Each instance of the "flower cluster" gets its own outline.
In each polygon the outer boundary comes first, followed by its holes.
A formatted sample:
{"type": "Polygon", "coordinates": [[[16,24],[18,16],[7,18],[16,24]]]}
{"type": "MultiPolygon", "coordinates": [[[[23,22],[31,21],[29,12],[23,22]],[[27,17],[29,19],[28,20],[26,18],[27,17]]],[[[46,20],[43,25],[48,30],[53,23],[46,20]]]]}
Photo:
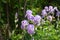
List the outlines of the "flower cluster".
{"type": "Polygon", "coordinates": [[[42,11],[42,16],[44,16],[45,14],[45,16],[49,13],[53,14],[55,10],[58,11],[57,7],[49,6],[50,7],[47,6],[46,5],[42,11]]]}
{"type": "Polygon", "coordinates": [[[52,21],[53,17],[58,16],[60,16],[60,11],[56,8],[58,7],[49,6],[45,6],[41,13],[42,17],[43,18],[47,17],[47,20],[52,21]],[[55,11],[56,11],[56,12],[55,13],[55,11]]]}
{"type": "Polygon", "coordinates": [[[51,22],[52,21],[54,16],[54,12],[57,11],[56,14],[56,16],[60,16],[60,11],[56,8],[58,7],[48,6],[50,7],[46,6],[45,6],[41,13],[41,17],[40,15],[35,15],[35,16],[31,13],[34,13],[30,10],[27,10],[26,13],[25,18],[27,18],[27,20],[25,20],[21,21],[21,29],[26,30],[27,30],[28,34],[34,34],[35,32],[35,25],[37,26],[41,26],[39,25],[43,22],[44,23],[45,22],[43,18],[47,17],[46,18],[46,20],[50,21],[51,22]],[[34,23],[31,24],[29,23],[30,21],[34,23]]]}
{"type": "Polygon", "coordinates": [[[32,15],[32,11],[31,10],[27,10],[26,13],[25,17],[27,17],[27,19],[31,21],[35,24],[38,25],[39,24],[40,26],[41,16],[39,15],[35,15],[37,16],[32,15]]]}
{"type": "Polygon", "coordinates": [[[35,29],[34,25],[40,26],[38,25],[40,25],[41,17],[42,16],[36,15],[37,16],[32,15],[32,11],[31,10],[27,10],[26,13],[25,17],[29,20],[28,21],[26,20],[21,21],[21,29],[24,29],[22,30],[26,29],[29,34],[34,34],[35,33],[35,29]],[[33,23],[34,24],[29,24],[29,21],[32,21],[33,23]]]}
{"type": "Polygon", "coordinates": [[[27,19],[32,21],[34,18],[33,14],[32,16],[32,11],[31,10],[27,10],[26,13],[25,17],[27,17],[27,19]]]}

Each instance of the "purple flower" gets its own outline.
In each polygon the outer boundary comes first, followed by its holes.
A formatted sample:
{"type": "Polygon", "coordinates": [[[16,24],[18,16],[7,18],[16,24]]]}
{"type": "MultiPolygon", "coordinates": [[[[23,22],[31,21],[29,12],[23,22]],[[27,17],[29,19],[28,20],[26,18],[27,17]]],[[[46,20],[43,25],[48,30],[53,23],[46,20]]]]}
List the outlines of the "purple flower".
{"type": "Polygon", "coordinates": [[[47,13],[45,9],[43,9],[41,14],[43,17],[47,16],[47,13]]]}
{"type": "Polygon", "coordinates": [[[25,29],[25,26],[21,25],[21,29],[25,29]]]}
{"type": "Polygon", "coordinates": [[[49,11],[48,6],[44,6],[46,7],[44,9],[48,12],[49,11]]]}
{"type": "Polygon", "coordinates": [[[54,9],[53,6],[49,6],[49,13],[54,13],[54,9]]]}
{"type": "Polygon", "coordinates": [[[34,25],[33,24],[29,24],[27,27],[27,32],[30,34],[34,34],[34,25]]]}
{"type": "Polygon", "coordinates": [[[50,13],[54,13],[54,9],[52,9],[48,12],[50,13]]]}
{"type": "Polygon", "coordinates": [[[26,13],[25,18],[26,16],[28,20],[33,21],[34,17],[32,14],[32,11],[31,10],[27,10],[26,13]]]}
{"type": "Polygon", "coordinates": [[[31,15],[32,15],[32,11],[31,10],[27,10],[26,13],[25,17],[31,15]]]}
{"type": "Polygon", "coordinates": [[[33,21],[34,17],[33,15],[29,15],[28,14],[27,19],[33,21]]]}
{"type": "Polygon", "coordinates": [[[31,10],[27,10],[26,13],[32,14],[32,11],[31,10]]]}
{"type": "Polygon", "coordinates": [[[27,20],[23,20],[21,23],[21,29],[25,29],[25,27],[29,24],[27,20]]]}
{"type": "Polygon", "coordinates": [[[52,16],[50,14],[48,17],[47,15],[47,20],[52,21],[52,16]]]}
{"type": "Polygon", "coordinates": [[[59,10],[56,14],[56,16],[60,16],[60,12],[59,10]]]}
{"type": "Polygon", "coordinates": [[[53,6],[49,6],[49,12],[52,8],[53,10],[53,6]]]}
{"type": "Polygon", "coordinates": [[[40,25],[41,17],[42,16],[36,15],[34,18],[34,24],[37,24],[39,26],[40,25]]]}

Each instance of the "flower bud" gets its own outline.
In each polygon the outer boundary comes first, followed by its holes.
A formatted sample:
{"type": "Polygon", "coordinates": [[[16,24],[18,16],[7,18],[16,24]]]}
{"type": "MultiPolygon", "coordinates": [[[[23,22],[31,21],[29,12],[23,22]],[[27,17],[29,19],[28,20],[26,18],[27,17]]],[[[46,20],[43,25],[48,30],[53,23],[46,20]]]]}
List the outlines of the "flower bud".
{"type": "Polygon", "coordinates": [[[52,21],[52,16],[50,14],[48,17],[47,15],[47,20],[52,21]]]}

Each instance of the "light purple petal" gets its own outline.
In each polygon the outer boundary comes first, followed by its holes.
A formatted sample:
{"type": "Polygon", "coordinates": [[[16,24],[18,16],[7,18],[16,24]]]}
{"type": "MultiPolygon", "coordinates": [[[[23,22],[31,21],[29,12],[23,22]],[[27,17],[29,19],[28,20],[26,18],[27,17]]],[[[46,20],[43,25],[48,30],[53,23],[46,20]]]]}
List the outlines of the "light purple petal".
{"type": "Polygon", "coordinates": [[[26,13],[32,14],[32,11],[31,10],[27,10],[26,13]]]}
{"type": "Polygon", "coordinates": [[[37,15],[34,17],[34,24],[35,24],[39,25],[41,20],[41,16],[37,15]]]}
{"type": "Polygon", "coordinates": [[[30,34],[34,34],[34,25],[33,24],[29,24],[27,27],[27,32],[30,34]]]}
{"type": "Polygon", "coordinates": [[[30,16],[28,15],[32,15],[32,11],[31,10],[27,10],[26,13],[25,17],[30,16]]]}
{"type": "Polygon", "coordinates": [[[33,15],[29,15],[28,14],[27,19],[33,21],[34,17],[33,15]]]}
{"type": "Polygon", "coordinates": [[[53,6],[49,6],[49,10],[53,9],[53,6]]]}
{"type": "Polygon", "coordinates": [[[21,28],[23,29],[29,24],[27,20],[23,20],[21,23],[21,28]]]}
{"type": "Polygon", "coordinates": [[[47,7],[46,5],[44,9],[47,11],[49,11],[48,5],[47,7]]]}
{"type": "Polygon", "coordinates": [[[25,26],[21,25],[21,29],[25,29],[25,26]]]}
{"type": "Polygon", "coordinates": [[[41,14],[43,17],[47,16],[47,13],[45,9],[43,9],[41,14]]]}

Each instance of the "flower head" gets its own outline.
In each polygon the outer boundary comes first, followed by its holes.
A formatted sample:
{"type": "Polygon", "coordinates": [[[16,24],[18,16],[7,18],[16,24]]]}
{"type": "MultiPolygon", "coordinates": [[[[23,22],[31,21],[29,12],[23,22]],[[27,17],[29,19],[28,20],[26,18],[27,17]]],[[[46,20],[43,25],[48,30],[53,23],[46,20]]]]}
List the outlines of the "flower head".
{"type": "Polygon", "coordinates": [[[43,17],[47,16],[47,13],[45,9],[43,9],[41,14],[43,17]]]}
{"type": "Polygon", "coordinates": [[[40,25],[41,17],[42,16],[36,15],[34,18],[34,23],[38,25],[40,25]]]}
{"type": "Polygon", "coordinates": [[[26,13],[25,17],[29,16],[27,15],[32,15],[32,11],[31,10],[27,10],[26,13]]]}
{"type": "Polygon", "coordinates": [[[33,21],[34,17],[33,15],[28,15],[27,18],[28,20],[33,21]]]}
{"type": "Polygon", "coordinates": [[[34,17],[32,14],[32,11],[31,10],[27,10],[26,13],[25,17],[27,17],[27,19],[33,21],[34,17]]]}
{"type": "Polygon", "coordinates": [[[26,13],[32,14],[32,11],[31,10],[27,10],[26,13]]]}
{"type": "Polygon", "coordinates": [[[54,9],[52,9],[48,12],[50,13],[54,13],[54,9]]]}
{"type": "Polygon", "coordinates": [[[53,6],[49,6],[49,13],[54,13],[54,9],[53,6]]]}
{"type": "Polygon", "coordinates": [[[44,9],[48,12],[49,11],[48,6],[45,6],[44,9]]]}
{"type": "Polygon", "coordinates": [[[21,23],[21,29],[25,29],[25,27],[29,24],[27,20],[23,20],[21,23]]]}
{"type": "Polygon", "coordinates": [[[25,26],[21,25],[21,29],[25,29],[25,26]]]}
{"type": "Polygon", "coordinates": [[[53,9],[53,6],[49,6],[49,10],[53,9]]]}
{"type": "Polygon", "coordinates": [[[34,25],[33,24],[29,24],[27,27],[27,32],[30,34],[34,34],[34,25]]]}

